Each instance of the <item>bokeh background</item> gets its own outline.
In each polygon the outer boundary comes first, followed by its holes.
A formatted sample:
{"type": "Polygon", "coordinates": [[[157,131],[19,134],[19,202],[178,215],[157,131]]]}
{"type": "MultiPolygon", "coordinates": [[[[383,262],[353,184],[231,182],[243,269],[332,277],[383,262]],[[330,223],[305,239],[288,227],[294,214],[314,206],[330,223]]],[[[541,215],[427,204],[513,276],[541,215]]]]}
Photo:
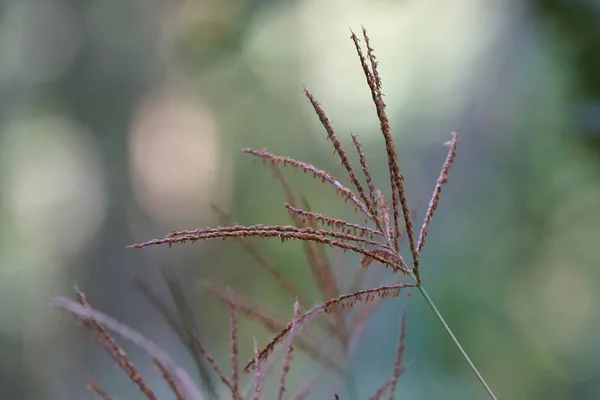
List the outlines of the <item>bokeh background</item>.
{"type": "MultiPolygon", "coordinates": [[[[289,320],[293,302],[234,241],[137,250],[124,247],[171,231],[219,224],[209,204],[216,203],[241,223],[289,223],[282,192],[269,170],[238,150],[247,145],[302,159],[343,178],[343,171],[301,90],[304,83],[324,106],[343,141],[349,143],[349,132],[359,133],[378,185],[388,187],[383,140],[348,30],[366,26],[379,59],[389,112],[411,201],[421,218],[447,149],[443,145],[452,130],[460,132],[458,156],[421,261],[429,292],[498,396],[504,399],[596,399],[600,390],[600,269],[600,2],[596,0],[438,0],[434,1],[388,0],[131,0],[109,1],[55,0],[3,0],[0,6],[0,396],[4,399],[92,399],[84,384],[91,375],[118,399],[142,397],[83,329],[48,303],[53,295],[71,296],[76,283],[94,306],[135,328],[170,352],[183,366],[194,368],[190,357],[158,313],[144,299],[133,283],[140,278],[162,295],[168,295],[160,270],[167,267],[181,279],[199,321],[202,339],[224,367],[228,357],[226,308],[202,293],[200,283],[207,280],[231,288],[289,320]]],[[[398,329],[398,313],[407,302],[406,372],[400,380],[397,396],[406,399],[481,399],[486,395],[421,298],[416,294],[410,299],[387,300],[371,319],[354,361],[361,399],[368,396],[389,376],[398,329]]],[[[259,245],[284,273],[318,298],[300,245],[269,240],[259,245]]],[[[337,217],[355,219],[354,211],[327,188],[300,173],[287,172],[290,184],[309,199],[314,210],[337,217]]],[[[299,355],[289,390],[320,374],[312,398],[328,398],[341,384],[299,355]]],[[[171,396],[148,358],[132,346],[124,345],[148,381],[165,400],[171,396]]],[[[242,359],[251,354],[252,337],[264,344],[271,335],[254,323],[241,323],[242,359]]],[[[341,271],[355,271],[358,259],[333,252],[341,271]]]]}

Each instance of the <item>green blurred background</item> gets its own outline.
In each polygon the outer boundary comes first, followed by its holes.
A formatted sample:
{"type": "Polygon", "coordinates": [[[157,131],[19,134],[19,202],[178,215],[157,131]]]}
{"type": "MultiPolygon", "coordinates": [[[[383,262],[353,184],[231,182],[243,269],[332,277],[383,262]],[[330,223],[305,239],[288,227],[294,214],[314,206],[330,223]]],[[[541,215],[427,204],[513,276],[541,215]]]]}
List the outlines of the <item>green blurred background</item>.
{"type": "MultiPolygon", "coordinates": [[[[325,108],[345,144],[350,132],[359,133],[378,186],[387,187],[386,160],[376,118],[348,30],[366,26],[380,63],[384,91],[411,202],[422,216],[447,149],[442,146],[454,129],[460,133],[459,153],[421,260],[425,285],[480,370],[501,399],[596,399],[600,397],[600,272],[600,1],[388,0],[119,0],[5,0],[0,3],[0,398],[5,399],[92,399],[84,384],[91,375],[118,399],[142,398],[119,369],[72,319],[48,305],[52,295],[70,295],[77,283],[94,306],[140,331],[169,351],[183,365],[192,369],[192,360],[162,319],[133,286],[140,277],[164,296],[168,296],[160,268],[169,268],[181,278],[199,320],[202,338],[224,367],[228,357],[226,309],[199,291],[202,279],[229,287],[289,320],[293,302],[234,241],[134,251],[124,246],[164,235],[167,231],[219,224],[208,205],[215,202],[239,223],[289,223],[282,193],[269,170],[238,150],[244,146],[259,147],[313,163],[343,179],[344,174],[301,91],[304,83],[325,108]]],[[[406,361],[410,368],[400,379],[398,399],[480,399],[486,395],[419,295],[408,301],[406,361]]],[[[403,300],[387,300],[371,319],[354,361],[361,398],[366,398],[389,376],[403,300]]],[[[349,206],[309,176],[287,170],[290,183],[310,200],[313,210],[358,222],[349,206]]],[[[318,299],[300,245],[269,240],[260,246],[283,271],[318,299]]],[[[171,396],[144,353],[125,345],[136,365],[164,399],[171,396]]],[[[263,345],[271,335],[255,324],[242,323],[242,358],[250,356],[253,335],[263,345]]],[[[290,392],[320,371],[309,361],[298,356],[290,392]]],[[[323,374],[310,398],[328,398],[340,385],[323,374]]],[[[344,271],[354,271],[358,262],[355,256],[333,253],[344,271]]]]}

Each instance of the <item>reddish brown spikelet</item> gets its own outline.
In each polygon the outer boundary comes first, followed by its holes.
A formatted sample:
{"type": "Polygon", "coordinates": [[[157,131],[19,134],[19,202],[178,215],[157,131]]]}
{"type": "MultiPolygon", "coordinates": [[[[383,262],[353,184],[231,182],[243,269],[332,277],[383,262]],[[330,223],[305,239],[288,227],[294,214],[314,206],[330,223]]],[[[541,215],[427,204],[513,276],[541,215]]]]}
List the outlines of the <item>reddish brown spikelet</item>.
{"type": "Polygon", "coordinates": [[[259,224],[260,225],[244,226],[239,225],[211,228],[213,227],[202,228],[191,231],[183,231],[173,232],[161,239],[156,239],[143,243],[129,246],[135,248],[140,248],[162,244],[174,244],[200,240],[221,239],[244,237],[259,237],[263,238],[274,237],[278,237],[283,240],[289,239],[310,240],[321,243],[334,245],[327,242],[328,237],[337,239],[357,242],[359,244],[372,245],[376,246],[380,243],[362,237],[341,232],[331,231],[321,229],[305,228],[300,228],[292,226],[280,225],[275,225],[267,226],[259,224]]]}
{"type": "Polygon", "coordinates": [[[388,241],[390,241],[392,236],[390,221],[390,217],[388,205],[386,200],[383,194],[380,190],[376,190],[376,199],[378,207],[381,212],[381,216],[383,223],[384,234],[388,241]]]}
{"type": "MultiPolygon", "coordinates": [[[[289,374],[291,363],[293,356],[293,340],[289,340],[284,360],[278,393],[278,400],[283,400],[283,397],[286,390],[286,379],[288,374],[289,374]]],[[[297,299],[294,305],[294,316],[292,322],[292,332],[296,327],[297,321],[300,315],[300,307],[297,299]]]]}
{"type": "Polygon", "coordinates": [[[400,270],[405,273],[407,272],[407,266],[401,255],[396,253],[392,253],[386,248],[382,248],[371,250],[369,254],[363,253],[364,254],[361,260],[361,268],[366,269],[373,261],[380,261],[381,257],[387,261],[383,265],[391,265],[397,260],[399,261],[400,265],[399,271],[400,270]],[[373,255],[378,256],[373,258],[373,255]]]}
{"type": "Polygon", "coordinates": [[[400,332],[398,340],[396,352],[396,356],[393,368],[393,374],[390,380],[390,393],[389,400],[393,400],[396,387],[399,377],[403,373],[404,369],[402,365],[403,354],[405,349],[404,342],[406,334],[405,326],[406,312],[403,312],[400,321],[400,332]]]}
{"type": "Polygon", "coordinates": [[[231,361],[231,368],[232,396],[234,400],[239,400],[241,397],[239,390],[238,360],[238,347],[237,328],[237,324],[235,302],[230,297],[227,302],[229,311],[230,323],[230,338],[229,338],[231,349],[230,359],[231,361]]]}
{"type": "Polygon", "coordinates": [[[375,85],[378,90],[381,90],[382,82],[377,69],[378,63],[374,54],[374,49],[370,45],[370,40],[366,32],[366,28],[362,27],[362,31],[365,42],[367,49],[367,54],[371,65],[371,69],[375,85]]]}
{"type": "Polygon", "coordinates": [[[148,354],[153,360],[157,359],[172,371],[173,375],[179,382],[181,388],[190,400],[197,399],[201,399],[202,395],[186,371],[179,367],[165,351],[160,348],[141,334],[128,326],[89,306],[83,305],[77,301],[62,297],[55,297],[51,299],[51,304],[56,307],[67,311],[79,320],[83,320],[86,327],[92,325],[91,323],[97,324],[118,334],[133,343],[148,354]]]}
{"type": "Polygon", "coordinates": [[[400,233],[399,221],[400,207],[404,218],[405,228],[409,241],[409,248],[413,257],[413,269],[418,269],[418,257],[408,203],[404,191],[404,177],[400,171],[397,161],[397,151],[390,130],[389,120],[385,110],[386,107],[381,90],[381,81],[378,73],[376,60],[372,49],[369,45],[369,39],[363,27],[363,36],[367,46],[367,56],[371,63],[371,70],[362,51],[358,37],[353,32],[351,37],[355,45],[372,97],[380,123],[380,128],[385,140],[386,150],[392,190],[392,207],[394,219],[394,233],[393,238],[394,246],[397,250],[400,233]]]}
{"type": "Polygon", "coordinates": [[[301,209],[285,202],[285,207],[289,210],[292,215],[296,215],[302,217],[305,222],[310,221],[317,221],[325,226],[341,230],[345,233],[349,233],[351,232],[361,237],[366,236],[370,237],[372,239],[382,235],[379,231],[365,226],[348,222],[344,220],[324,216],[321,214],[301,209]]]}
{"type": "MultiPolygon", "coordinates": [[[[126,353],[116,342],[104,327],[95,321],[82,321],[83,325],[95,332],[95,338],[103,347],[107,352],[127,374],[129,378],[149,400],[157,400],[155,393],[146,383],[137,370],[135,366],[126,353]]],[[[76,296],[79,303],[86,308],[92,308],[87,301],[84,293],[79,288],[75,287],[76,296]]]]}
{"type": "Polygon", "coordinates": [[[87,386],[88,390],[94,391],[102,400],[113,400],[113,399],[96,381],[90,378],[89,380],[88,378],[87,386]]]}
{"type": "MultiPolygon", "coordinates": [[[[297,322],[299,327],[303,327],[318,315],[324,312],[329,313],[337,305],[344,307],[353,305],[356,301],[368,302],[380,297],[386,297],[390,295],[397,297],[400,293],[401,289],[409,287],[415,287],[416,285],[408,283],[401,283],[396,285],[385,286],[357,291],[353,293],[345,294],[329,300],[321,304],[314,307],[305,313],[301,315],[297,322]]],[[[292,328],[292,324],[288,323],[285,328],[278,333],[265,347],[260,353],[260,359],[264,360],[271,355],[276,346],[288,335],[292,328]]],[[[245,371],[249,371],[255,367],[255,361],[251,360],[245,367],[245,371]]]]}
{"type": "Polygon", "coordinates": [[[372,212],[375,218],[374,221],[381,232],[383,230],[381,224],[379,213],[377,209],[377,202],[375,194],[376,189],[373,184],[369,166],[368,165],[366,160],[366,156],[357,135],[353,134],[352,133],[351,138],[359,156],[359,159],[365,179],[366,180],[369,193],[370,204],[374,205],[372,212]]]}
{"type": "Polygon", "coordinates": [[[174,394],[176,400],[185,400],[185,396],[181,392],[177,386],[173,377],[166,367],[159,361],[155,359],[153,361],[155,365],[160,372],[163,378],[171,390],[174,394]]]}
{"type": "Polygon", "coordinates": [[[253,400],[260,400],[261,390],[261,385],[265,375],[262,374],[261,361],[259,352],[259,348],[255,337],[254,340],[254,347],[255,359],[254,357],[256,367],[255,372],[254,389],[253,400]]]}
{"type": "MultiPolygon", "coordinates": [[[[236,238],[243,237],[278,238],[284,241],[290,239],[309,241],[316,243],[324,244],[344,250],[350,250],[362,254],[391,267],[396,271],[408,272],[403,266],[398,254],[388,250],[387,252],[396,258],[392,262],[372,251],[366,249],[359,245],[369,245],[378,246],[379,243],[357,236],[339,232],[306,228],[301,229],[290,226],[274,226],[255,225],[251,226],[235,226],[212,228],[204,228],[193,231],[182,231],[160,239],[155,239],[144,243],[128,246],[132,248],[142,248],[154,245],[166,244],[170,246],[177,243],[194,242],[201,240],[236,238]],[[345,241],[357,242],[358,246],[345,241]]],[[[382,248],[378,250],[386,251],[387,250],[382,248]]]]}
{"type": "Polygon", "coordinates": [[[304,92],[310,102],[327,133],[327,139],[331,141],[334,147],[334,152],[338,154],[342,164],[346,170],[351,181],[356,188],[361,198],[366,205],[373,219],[376,220],[376,211],[374,207],[374,203],[368,198],[362,185],[356,176],[356,175],[346,153],[341,144],[335,135],[334,130],[325,112],[321,106],[307,89],[305,87],[304,92]]]}
{"type": "Polygon", "coordinates": [[[279,156],[273,154],[266,151],[255,150],[250,148],[244,148],[243,151],[269,161],[274,164],[279,164],[284,166],[291,165],[296,168],[300,168],[305,172],[310,171],[314,177],[319,179],[323,182],[327,182],[334,186],[339,194],[346,200],[348,200],[354,203],[356,209],[360,210],[371,219],[370,213],[367,208],[351,190],[342,184],[330,174],[313,166],[313,165],[287,157],[279,156]]]}
{"type": "Polygon", "coordinates": [[[325,303],[324,312],[329,314],[335,306],[348,307],[352,307],[357,302],[361,302],[366,303],[375,300],[377,297],[384,298],[391,294],[394,297],[398,297],[402,288],[407,286],[402,284],[403,285],[386,286],[375,288],[361,290],[332,299],[325,303]]]}
{"type": "MultiPolygon", "coordinates": [[[[394,247],[398,250],[398,238],[400,234],[399,224],[398,201],[399,191],[397,187],[400,182],[399,180],[400,172],[396,161],[397,157],[396,149],[390,131],[389,121],[385,109],[386,106],[375,75],[379,76],[377,71],[371,71],[360,45],[360,39],[352,32],[351,38],[353,41],[363,69],[364,74],[371,92],[372,98],[375,105],[380,124],[380,128],[385,140],[386,150],[388,157],[388,162],[392,192],[395,232],[393,239],[394,247]]],[[[365,37],[367,32],[363,32],[365,37]]]]}
{"type": "Polygon", "coordinates": [[[435,186],[421,229],[418,242],[417,251],[420,253],[425,244],[425,239],[428,232],[427,227],[431,221],[439,203],[442,185],[448,181],[448,174],[456,156],[456,149],[458,137],[457,133],[452,132],[449,144],[449,150],[445,161],[443,165],[435,186]]]}

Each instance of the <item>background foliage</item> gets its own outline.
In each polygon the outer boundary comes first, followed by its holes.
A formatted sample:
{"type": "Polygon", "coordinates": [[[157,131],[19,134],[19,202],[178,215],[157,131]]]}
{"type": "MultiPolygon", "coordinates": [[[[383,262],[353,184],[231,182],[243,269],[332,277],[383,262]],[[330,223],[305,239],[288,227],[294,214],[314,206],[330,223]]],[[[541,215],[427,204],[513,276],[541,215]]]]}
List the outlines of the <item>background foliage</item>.
{"type": "MultiPolygon", "coordinates": [[[[401,1],[330,0],[264,1],[143,1],[5,0],[0,7],[0,366],[0,392],[10,398],[81,398],[87,373],[124,396],[137,395],[129,383],[85,334],[73,328],[71,320],[48,306],[50,296],[69,292],[76,282],[98,308],[140,330],[172,352],[184,365],[191,362],[168,328],[134,288],[134,280],[141,276],[166,293],[159,268],[170,267],[184,280],[195,304],[205,341],[224,361],[226,353],[227,312],[199,292],[199,279],[213,280],[289,315],[292,303],[234,243],[158,248],[136,253],[124,246],[168,231],[218,223],[208,204],[215,201],[240,223],[287,223],[282,194],[268,172],[239,152],[241,146],[261,147],[313,163],[337,175],[340,170],[301,91],[303,83],[313,91],[348,144],[350,132],[359,133],[377,183],[386,180],[385,156],[367,91],[349,39],[349,27],[367,26],[378,55],[393,132],[396,136],[402,165],[415,206],[427,201],[446,149],[442,146],[453,129],[461,134],[457,160],[421,264],[430,294],[500,398],[588,399],[598,392],[599,277],[597,265],[600,218],[600,97],[600,3],[596,0],[493,1],[489,0],[401,1]]],[[[411,364],[398,385],[405,398],[477,398],[481,389],[420,298],[409,301],[405,360],[411,364]]],[[[392,364],[400,304],[389,300],[371,322],[356,361],[363,367],[360,392],[370,393],[392,364]]],[[[313,290],[300,245],[264,243],[265,250],[290,276],[313,290]]],[[[328,215],[351,218],[353,214],[307,176],[288,174],[290,182],[310,199],[313,208],[328,215]]],[[[142,354],[129,348],[140,369],[160,385],[160,379],[142,354]]],[[[315,372],[312,364],[297,361],[296,380],[315,372]]],[[[241,331],[266,341],[268,334],[247,323],[241,331]]],[[[355,265],[359,260],[347,255],[342,264],[355,265]]]]}

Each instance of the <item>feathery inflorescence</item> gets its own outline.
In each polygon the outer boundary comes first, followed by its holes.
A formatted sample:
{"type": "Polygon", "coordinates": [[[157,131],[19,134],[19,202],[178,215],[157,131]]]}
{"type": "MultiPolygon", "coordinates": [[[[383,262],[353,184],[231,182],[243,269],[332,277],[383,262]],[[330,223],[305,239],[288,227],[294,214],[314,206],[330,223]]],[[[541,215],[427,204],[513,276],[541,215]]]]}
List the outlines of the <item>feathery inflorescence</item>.
{"type": "MultiPolygon", "coordinates": [[[[140,280],[137,285],[148,301],[159,311],[194,357],[207,396],[214,398],[216,393],[206,368],[205,361],[230,392],[233,400],[261,397],[265,375],[272,369],[274,354],[280,344],[284,343],[283,364],[276,398],[283,399],[287,389],[287,379],[296,346],[316,362],[334,372],[345,382],[352,381],[345,365],[350,363],[368,318],[384,297],[398,297],[402,290],[422,286],[419,257],[424,247],[429,225],[439,204],[440,194],[456,155],[457,134],[452,132],[448,154],[434,188],[418,237],[414,233],[413,219],[405,189],[405,179],[398,162],[398,155],[387,114],[377,60],[364,27],[361,40],[353,31],[351,35],[374,106],[385,145],[391,197],[391,202],[375,187],[365,152],[357,134],[350,135],[361,169],[355,170],[347,153],[323,107],[308,89],[304,88],[304,93],[322,125],[351,185],[346,185],[331,174],[309,163],[271,153],[265,149],[243,148],[244,152],[271,165],[275,179],[281,184],[286,200],[284,204],[294,225],[233,225],[228,214],[214,205],[221,226],[171,232],[164,237],[129,246],[137,249],[164,244],[169,245],[215,239],[235,239],[295,302],[293,320],[286,324],[270,311],[239,296],[208,283],[203,284],[204,291],[224,303],[229,311],[230,330],[229,334],[231,371],[228,377],[199,340],[193,315],[180,286],[173,274],[165,270],[165,278],[176,309],[175,313],[140,280]],[[349,202],[363,223],[357,223],[335,218],[313,211],[303,196],[300,201],[284,177],[282,169],[287,167],[308,173],[325,185],[333,188],[345,203],[349,202]],[[315,284],[322,298],[317,304],[290,280],[263,253],[253,239],[300,240],[315,284]],[[237,318],[238,314],[257,322],[275,335],[262,349],[254,340],[254,357],[245,365],[244,372],[255,371],[251,386],[246,392],[240,390],[237,318]],[[327,254],[327,248],[360,254],[360,268],[355,272],[349,291],[345,292],[336,278],[327,254]],[[377,283],[384,268],[378,268],[371,279],[375,282],[365,287],[368,272],[374,264],[388,268],[396,275],[385,286],[377,283]],[[305,329],[314,320],[326,333],[326,338],[310,333],[305,329]],[[401,254],[400,247],[404,237],[412,261],[407,262],[401,254]],[[359,303],[358,311],[351,311],[359,303]]],[[[124,354],[95,319],[79,317],[85,326],[94,332],[98,340],[149,400],[157,398],[124,354]]],[[[402,362],[404,350],[405,316],[403,312],[395,360],[391,376],[371,398],[378,399],[388,393],[393,400],[398,380],[405,368],[402,362]]],[[[158,359],[153,359],[177,399],[186,398],[171,371],[158,359]]],[[[312,378],[290,398],[304,399],[315,383],[312,378]]],[[[97,384],[89,386],[103,398],[110,398],[97,384]]],[[[77,291],[80,304],[86,305],[84,295],[77,291]]]]}
{"type": "MultiPolygon", "coordinates": [[[[352,307],[357,301],[372,302],[391,293],[397,296],[402,288],[420,286],[422,280],[419,268],[419,256],[424,246],[428,227],[439,204],[440,193],[456,154],[457,134],[452,134],[448,156],[435,186],[418,238],[413,231],[412,217],[404,187],[405,180],[398,163],[398,156],[384,102],[378,64],[365,29],[362,32],[366,50],[361,47],[361,41],[355,33],[351,35],[370,91],[384,140],[387,157],[391,191],[391,210],[382,191],[375,188],[365,153],[357,135],[350,135],[357,153],[361,172],[367,185],[361,182],[343,145],[336,135],[333,125],[322,107],[309,90],[305,88],[304,92],[325,130],[327,139],[332,145],[353,187],[348,186],[329,173],[311,164],[288,157],[280,156],[265,150],[245,148],[244,152],[271,164],[276,178],[282,185],[287,201],[284,205],[294,222],[294,226],[280,225],[231,225],[170,232],[166,237],[130,246],[136,248],[165,244],[170,245],[202,240],[234,238],[240,241],[246,250],[267,270],[288,293],[296,297],[305,309],[309,301],[247,240],[251,238],[278,238],[282,241],[297,240],[303,243],[308,262],[324,302],[302,314],[294,323],[301,327],[324,312],[333,314],[333,321],[322,324],[334,334],[346,355],[352,354],[363,325],[374,307],[365,307],[355,315],[352,324],[348,324],[348,315],[341,310],[352,307]],[[292,190],[283,177],[279,167],[289,167],[309,173],[325,184],[332,186],[344,201],[352,203],[355,212],[362,214],[365,224],[359,224],[313,212],[307,205],[300,207],[292,190]],[[322,246],[360,253],[363,271],[375,262],[412,278],[415,284],[398,279],[394,285],[364,289],[359,288],[365,272],[357,273],[351,293],[342,294],[337,286],[322,246]],[[405,231],[412,265],[408,264],[400,253],[400,242],[405,231]]],[[[260,320],[267,329],[280,332],[245,366],[247,373],[259,361],[264,362],[291,329],[291,323],[283,327],[261,309],[238,298],[235,306],[248,317],[260,320]]],[[[330,367],[334,365],[322,357],[317,360],[315,347],[308,345],[304,334],[297,334],[301,347],[317,361],[330,367]]],[[[211,294],[221,297],[214,287],[207,287],[211,294]]],[[[396,379],[388,384],[390,391],[395,388],[396,379]]],[[[217,210],[223,219],[224,212],[217,210]]]]}

